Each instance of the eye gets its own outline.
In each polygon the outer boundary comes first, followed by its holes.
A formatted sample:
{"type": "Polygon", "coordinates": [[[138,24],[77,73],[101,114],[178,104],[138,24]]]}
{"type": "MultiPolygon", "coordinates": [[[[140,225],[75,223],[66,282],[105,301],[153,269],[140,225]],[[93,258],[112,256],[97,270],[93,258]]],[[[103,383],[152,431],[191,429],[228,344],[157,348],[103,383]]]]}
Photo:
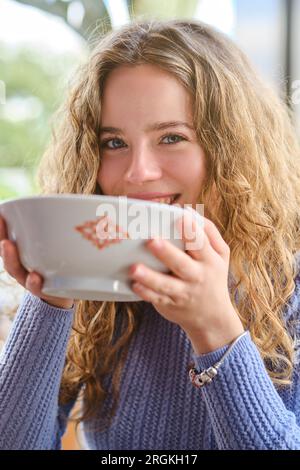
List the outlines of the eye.
{"type": "Polygon", "coordinates": [[[161,139],[167,139],[171,138],[171,142],[170,140],[167,144],[175,144],[179,142],[187,140],[185,138],[179,135],[173,134],[169,134],[165,136],[161,139]],[[180,140],[177,140],[178,139],[180,140]]]}
{"type": "Polygon", "coordinates": [[[123,142],[122,139],[116,138],[109,138],[111,139],[107,139],[101,142],[100,145],[101,148],[107,148],[111,150],[113,150],[118,149],[123,147],[113,145],[112,147],[107,144],[110,142],[116,142],[118,143],[123,142]]]}
{"type": "MultiPolygon", "coordinates": [[[[113,138],[107,139],[100,142],[100,147],[102,148],[106,148],[110,150],[116,150],[121,148],[125,146],[126,145],[118,145],[121,143],[125,143],[119,138],[115,137],[113,138]],[[113,143],[110,146],[109,143],[113,143]]],[[[170,145],[178,143],[182,141],[186,141],[188,139],[186,139],[182,136],[175,134],[168,134],[163,137],[162,136],[162,140],[166,139],[170,139],[169,142],[165,142],[164,145],[170,145]]]]}

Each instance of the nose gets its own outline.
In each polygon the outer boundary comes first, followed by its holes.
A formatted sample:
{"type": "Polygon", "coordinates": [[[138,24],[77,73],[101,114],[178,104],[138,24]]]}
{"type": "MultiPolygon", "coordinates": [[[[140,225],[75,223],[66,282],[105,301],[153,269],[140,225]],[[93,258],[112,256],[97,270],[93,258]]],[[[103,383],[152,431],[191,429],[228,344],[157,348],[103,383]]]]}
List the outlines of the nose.
{"type": "Polygon", "coordinates": [[[160,179],[162,175],[162,170],[159,164],[154,157],[153,152],[144,145],[144,146],[131,152],[130,161],[125,173],[124,178],[125,181],[130,183],[137,184],[160,179]]]}

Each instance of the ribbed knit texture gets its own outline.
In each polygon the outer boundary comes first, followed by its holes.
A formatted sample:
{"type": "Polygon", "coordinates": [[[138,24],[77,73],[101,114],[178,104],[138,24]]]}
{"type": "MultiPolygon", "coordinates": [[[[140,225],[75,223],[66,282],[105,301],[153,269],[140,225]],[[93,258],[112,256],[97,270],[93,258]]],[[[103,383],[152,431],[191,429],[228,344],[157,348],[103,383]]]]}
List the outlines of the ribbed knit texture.
{"type": "MultiPolygon", "coordinates": [[[[248,332],[235,346],[225,360],[213,382],[200,390],[192,386],[188,377],[188,366],[194,359],[199,370],[209,367],[222,357],[228,346],[204,355],[196,356],[189,340],[180,327],[164,319],[149,303],[142,322],[130,345],[128,356],[122,374],[120,399],[117,413],[110,428],[104,432],[90,431],[91,426],[84,425],[85,437],[90,449],[116,450],[123,449],[170,450],[232,449],[300,449],[300,367],[297,360],[295,367],[292,386],[284,389],[276,389],[270,380],[256,347],[248,332]]],[[[60,449],[62,436],[66,425],[66,417],[72,406],[58,407],[58,393],[74,311],[54,308],[27,292],[24,296],[13,325],[12,331],[0,356],[0,449],[60,449]]],[[[300,275],[296,279],[296,290],[285,310],[286,325],[292,325],[298,320],[300,309],[300,275]]],[[[297,323],[294,330],[299,339],[300,329],[297,323]]],[[[95,428],[98,422],[96,417],[92,424],[95,428]]],[[[108,397],[105,408],[111,403],[108,397]]]]}

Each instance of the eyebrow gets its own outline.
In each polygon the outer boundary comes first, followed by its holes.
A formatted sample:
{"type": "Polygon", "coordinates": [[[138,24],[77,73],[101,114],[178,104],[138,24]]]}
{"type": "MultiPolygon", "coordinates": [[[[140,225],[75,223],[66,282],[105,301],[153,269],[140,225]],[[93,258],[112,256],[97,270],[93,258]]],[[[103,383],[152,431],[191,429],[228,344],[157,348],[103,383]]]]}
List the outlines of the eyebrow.
{"type": "MultiPolygon", "coordinates": [[[[191,130],[194,130],[194,127],[190,124],[186,122],[180,121],[169,121],[167,122],[157,122],[150,125],[144,129],[145,132],[149,132],[153,131],[162,130],[166,128],[173,127],[185,127],[191,130]]],[[[119,128],[109,126],[105,126],[100,128],[100,134],[107,133],[119,133],[124,134],[124,130],[119,128]]]]}

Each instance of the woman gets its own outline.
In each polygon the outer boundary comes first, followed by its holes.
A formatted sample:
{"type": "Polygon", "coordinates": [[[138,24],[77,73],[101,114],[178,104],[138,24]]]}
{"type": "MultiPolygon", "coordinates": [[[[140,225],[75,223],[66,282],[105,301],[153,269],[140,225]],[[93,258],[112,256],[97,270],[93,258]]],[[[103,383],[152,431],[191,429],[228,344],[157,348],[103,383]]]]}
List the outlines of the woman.
{"type": "Polygon", "coordinates": [[[60,299],[41,295],[42,279],[37,273],[29,274],[19,262],[17,248],[7,237],[3,219],[0,237],[5,269],[27,289],[2,357],[1,386],[1,448],[59,448],[67,417],[78,395],[82,400],[82,416],[86,439],[91,449],[300,449],[299,406],[300,388],[297,350],[300,278],[297,263],[300,245],[299,216],[300,193],[299,146],[286,105],[260,81],[243,54],[227,37],[208,26],[193,20],[135,22],[109,33],[98,42],[87,63],[82,69],[59,118],[60,127],[39,168],[39,181],[43,193],[72,193],[122,195],[150,198],[153,192],[180,195],[177,201],[180,205],[202,203],[205,209],[204,246],[192,252],[181,252],[165,241],[161,248],[150,242],[147,248],[170,268],[171,274],[158,273],[144,266],[141,276],[131,268],[132,288],[143,300],[130,303],[80,301],[74,305],[72,299],[60,299]]]}

